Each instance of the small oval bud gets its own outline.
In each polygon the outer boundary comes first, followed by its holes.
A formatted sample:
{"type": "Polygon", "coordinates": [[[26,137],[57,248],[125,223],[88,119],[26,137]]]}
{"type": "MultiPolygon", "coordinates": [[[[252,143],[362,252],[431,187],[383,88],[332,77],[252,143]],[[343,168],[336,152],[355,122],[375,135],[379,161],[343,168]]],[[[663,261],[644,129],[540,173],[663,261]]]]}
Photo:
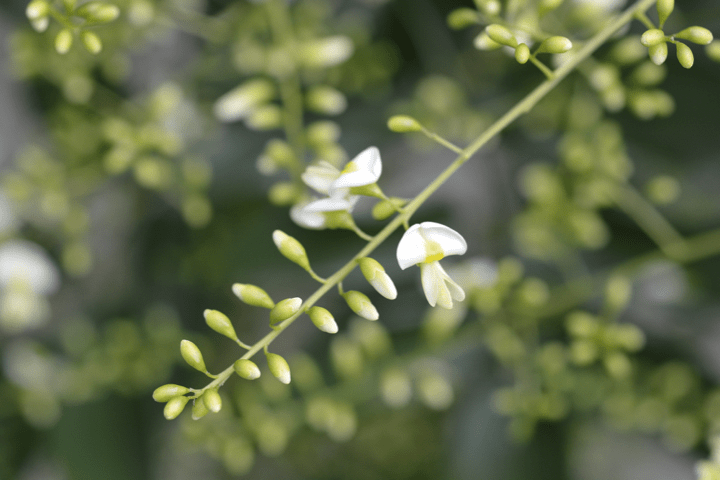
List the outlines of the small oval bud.
{"type": "Polygon", "coordinates": [[[27,5],[26,10],[26,15],[29,20],[35,20],[46,17],[48,15],[50,8],[48,3],[44,0],[33,0],[27,5]]]}
{"type": "Polygon", "coordinates": [[[377,310],[366,295],[358,291],[348,291],[343,295],[349,307],[358,315],[368,320],[377,320],[379,317],[377,310]]]}
{"type": "Polygon", "coordinates": [[[515,37],[511,31],[501,25],[497,24],[491,24],[486,27],[485,31],[490,38],[495,42],[499,44],[509,46],[514,48],[518,46],[518,43],[515,37]]]}
{"type": "Polygon", "coordinates": [[[180,348],[181,354],[184,360],[192,367],[202,372],[207,372],[202,355],[198,347],[192,342],[188,340],[182,340],[180,348]]]}
{"type": "Polygon", "coordinates": [[[626,307],[630,300],[632,292],[632,284],[629,279],[621,275],[615,275],[609,279],[605,287],[605,293],[607,305],[614,311],[618,311],[623,309],[626,307]]]}
{"type": "Polygon", "coordinates": [[[538,8],[539,13],[541,16],[551,11],[557,9],[561,5],[564,0],[540,0],[538,8]]]}
{"type": "Polygon", "coordinates": [[[302,298],[297,297],[280,300],[270,312],[270,324],[274,325],[283,321],[289,318],[299,311],[302,304],[302,298]]]}
{"type": "Polygon", "coordinates": [[[304,192],[300,186],[292,182],[280,181],[282,182],[277,182],[270,187],[268,194],[268,198],[273,205],[280,206],[290,206],[296,204],[301,198],[304,192]]]}
{"type": "Polygon", "coordinates": [[[713,40],[713,35],[708,29],[698,26],[691,26],[679,32],[672,37],[679,39],[687,40],[700,45],[706,45],[710,44],[713,40]]]}
{"type": "Polygon", "coordinates": [[[30,20],[31,25],[34,30],[38,32],[43,32],[48,29],[49,23],[49,18],[50,17],[46,16],[45,17],[41,17],[36,19],[30,20]]]}
{"type": "Polygon", "coordinates": [[[274,97],[275,93],[275,87],[270,81],[263,79],[256,79],[247,82],[231,90],[219,98],[215,103],[213,109],[214,115],[221,121],[229,122],[239,120],[245,118],[259,105],[266,103],[274,97]]]}
{"type": "Polygon", "coordinates": [[[157,402],[166,402],[176,396],[180,396],[184,395],[189,392],[189,389],[186,387],[174,384],[167,384],[157,388],[153,393],[153,399],[157,402]]]}
{"type": "Polygon", "coordinates": [[[206,415],[210,412],[204,402],[202,398],[198,398],[194,400],[191,412],[192,418],[194,420],[198,420],[206,415]]]}
{"type": "Polygon", "coordinates": [[[232,285],[232,291],[240,300],[248,305],[272,309],[275,305],[270,296],[262,289],[254,285],[236,283],[232,285]]]}
{"type": "Polygon", "coordinates": [[[215,331],[237,342],[238,338],[230,320],[224,313],[215,310],[206,309],[203,313],[205,319],[208,326],[215,331]]]}
{"type": "Polygon", "coordinates": [[[270,353],[266,353],[266,357],[268,364],[270,370],[273,375],[284,384],[289,384],[291,381],[291,374],[288,363],[286,361],[282,356],[276,354],[270,353]]]}
{"type": "Polygon", "coordinates": [[[387,274],[381,264],[368,256],[359,260],[359,265],[364,276],[374,289],[385,298],[393,300],[397,297],[397,291],[395,286],[391,279],[387,274]]]}
{"type": "Polygon", "coordinates": [[[260,377],[261,373],[258,367],[255,363],[250,360],[246,359],[238,359],[233,365],[235,372],[241,377],[248,380],[252,380],[256,379],[260,377]]]}
{"type": "Polygon", "coordinates": [[[389,217],[395,213],[407,203],[407,200],[395,197],[388,198],[390,199],[380,201],[373,206],[372,213],[373,218],[377,220],[383,220],[389,217]]]}
{"type": "Polygon", "coordinates": [[[669,16],[672,12],[674,8],[674,0],[657,0],[656,4],[656,8],[658,13],[660,29],[663,26],[669,16]]]}
{"type": "Polygon", "coordinates": [[[477,49],[485,51],[495,50],[500,48],[503,46],[496,42],[489,37],[486,32],[483,32],[474,38],[473,44],[477,49]]]}
{"type": "Polygon", "coordinates": [[[338,332],[338,327],[331,313],[327,310],[318,306],[314,306],[307,311],[307,312],[315,326],[322,331],[327,333],[334,334],[338,332]]]}
{"type": "Polygon", "coordinates": [[[387,123],[388,127],[391,131],[401,133],[421,131],[423,127],[415,119],[409,116],[405,115],[395,115],[390,118],[387,123]]]}
{"type": "Polygon", "coordinates": [[[182,412],[186,405],[189,400],[189,397],[183,396],[175,396],[168,401],[164,408],[163,414],[167,420],[171,420],[176,418],[182,412]]]}
{"type": "Polygon", "coordinates": [[[475,10],[468,8],[459,8],[451,11],[447,18],[447,23],[450,28],[454,30],[459,30],[478,23],[478,16],[475,10]]]}
{"type": "Polygon", "coordinates": [[[244,122],[251,129],[259,131],[265,131],[280,128],[282,124],[283,113],[279,106],[272,104],[268,104],[259,107],[251,112],[244,122]]]}
{"type": "Polygon", "coordinates": [[[302,46],[300,53],[300,57],[302,61],[306,66],[318,68],[325,68],[341,64],[351,57],[354,52],[354,46],[353,42],[349,37],[338,35],[314,40],[302,46]]]}
{"type": "Polygon", "coordinates": [[[707,56],[712,60],[716,62],[720,62],[720,40],[716,40],[707,45],[705,49],[707,56]]]}
{"type": "Polygon", "coordinates": [[[293,262],[297,264],[306,270],[310,270],[310,264],[305,249],[299,241],[279,230],[275,230],[272,236],[274,242],[281,254],[293,262]]]}
{"type": "Polygon", "coordinates": [[[676,52],[679,63],[685,68],[688,69],[692,67],[694,62],[694,57],[692,51],[688,46],[681,42],[676,42],[676,52]]]}
{"type": "Polygon", "coordinates": [[[530,56],[530,49],[526,44],[522,43],[518,45],[515,51],[515,58],[517,62],[521,64],[525,64],[529,60],[530,56]]]}
{"type": "Polygon", "coordinates": [[[553,36],[544,40],[538,48],[536,53],[544,53],[557,54],[564,53],[572,49],[572,42],[568,38],[561,36],[553,36]]]}
{"type": "Polygon", "coordinates": [[[640,40],[641,44],[647,47],[653,46],[661,43],[666,41],[666,37],[664,31],[657,29],[649,29],[643,33],[640,40]]]}
{"type": "Polygon", "coordinates": [[[306,100],[308,109],[314,112],[327,115],[338,115],[347,109],[347,99],[343,93],[329,86],[315,86],[307,93],[306,100]]]}
{"type": "Polygon", "coordinates": [[[85,30],[81,32],[80,37],[83,44],[87,51],[93,54],[99,54],[102,50],[102,42],[98,36],[93,32],[85,30]]]}
{"type": "Polygon", "coordinates": [[[665,42],[661,42],[661,43],[651,46],[648,49],[649,54],[651,61],[657,65],[663,64],[667,58],[668,52],[667,44],[665,42]]]}
{"type": "Polygon", "coordinates": [[[118,18],[120,14],[120,10],[118,6],[111,4],[104,3],[96,1],[92,1],[84,4],[75,11],[74,14],[83,18],[89,22],[98,23],[107,23],[113,21],[118,18]]]}
{"type": "Polygon", "coordinates": [[[222,407],[222,400],[219,394],[216,389],[207,390],[202,396],[201,399],[209,411],[216,413],[220,411],[222,407]]]}
{"type": "Polygon", "coordinates": [[[55,38],[55,47],[56,51],[60,54],[66,54],[72,46],[73,40],[73,36],[72,32],[68,29],[62,29],[55,38]]]}

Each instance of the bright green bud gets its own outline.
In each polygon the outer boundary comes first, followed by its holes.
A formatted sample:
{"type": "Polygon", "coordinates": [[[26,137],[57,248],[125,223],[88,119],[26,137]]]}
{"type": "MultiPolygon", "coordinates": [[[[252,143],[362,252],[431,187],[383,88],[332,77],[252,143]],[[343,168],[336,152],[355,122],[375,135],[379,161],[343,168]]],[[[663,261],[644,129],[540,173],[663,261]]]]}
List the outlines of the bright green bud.
{"type": "Polygon", "coordinates": [[[354,45],[351,39],[345,36],[338,35],[315,40],[303,45],[300,51],[300,57],[306,66],[318,68],[325,68],[341,64],[351,57],[354,52],[354,45]]]}
{"type": "Polygon", "coordinates": [[[657,29],[649,29],[643,33],[640,40],[641,44],[646,47],[650,47],[661,43],[666,41],[665,33],[661,30],[657,29]]]}
{"type": "Polygon", "coordinates": [[[389,119],[387,124],[389,129],[394,132],[402,133],[411,132],[422,131],[422,126],[415,119],[409,116],[405,115],[395,115],[389,119]]]}
{"type": "Polygon", "coordinates": [[[501,25],[497,24],[491,24],[486,27],[485,31],[490,38],[495,42],[499,44],[509,46],[514,48],[518,46],[518,43],[515,37],[511,31],[501,25]]]}
{"type": "Polygon", "coordinates": [[[269,104],[259,107],[252,111],[246,119],[245,123],[249,128],[260,131],[265,131],[279,128],[282,124],[282,119],[283,113],[279,106],[273,104],[269,104]]]}
{"type": "Polygon", "coordinates": [[[551,11],[557,9],[561,5],[564,0],[541,0],[539,4],[538,9],[541,16],[551,11]]]}
{"type": "Polygon", "coordinates": [[[366,279],[375,289],[379,293],[384,297],[393,300],[397,297],[397,291],[395,286],[391,279],[387,274],[381,264],[375,260],[369,257],[365,257],[359,260],[359,264],[362,272],[366,279]]]}
{"type": "Polygon", "coordinates": [[[248,305],[272,309],[275,305],[270,296],[262,289],[254,285],[236,283],[232,285],[232,291],[240,300],[248,305]]]}
{"type": "Polygon", "coordinates": [[[56,51],[60,54],[66,54],[72,46],[73,40],[73,36],[72,32],[68,29],[62,29],[55,38],[55,47],[56,51]]]}
{"type": "Polygon", "coordinates": [[[193,403],[191,412],[193,420],[198,420],[206,415],[210,412],[202,398],[197,398],[193,403]]]}
{"type": "Polygon", "coordinates": [[[327,115],[337,115],[343,112],[347,107],[347,99],[343,93],[329,86],[315,86],[307,93],[306,100],[308,109],[314,112],[327,115]]]}
{"type": "Polygon", "coordinates": [[[157,402],[167,402],[172,398],[176,396],[180,396],[184,395],[189,392],[189,389],[186,387],[174,384],[167,384],[157,388],[153,393],[153,399],[157,402]]]}
{"type": "Polygon", "coordinates": [[[656,8],[658,13],[660,29],[663,26],[669,16],[672,12],[674,8],[674,0],[657,0],[656,4],[656,8]]]}
{"type": "Polygon", "coordinates": [[[496,42],[489,37],[486,32],[483,32],[474,38],[473,44],[477,49],[485,51],[495,50],[501,48],[502,45],[496,42]]]}
{"type": "Polygon", "coordinates": [[[291,380],[291,374],[288,363],[286,361],[282,356],[276,354],[270,353],[266,353],[266,357],[268,364],[269,369],[274,376],[284,384],[289,384],[291,380]]]}
{"type": "Polygon", "coordinates": [[[49,16],[45,16],[39,18],[30,20],[31,25],[34,30],[38,32],[43,32],[48,29],[49,23],[49,16]]]}
{"type": "Polygon", "coordinates": [[[37,20],[45,17],[48,15],[50,8],[48,3],[44,0],[33,0],[27,5],[26,10],[26,15],[29,20],[37,20]]]}
{"type": "Polygon", "coordinates": [[[270,312],[270,324],[274,325],[283,321],[289,318],[299,311],[302,304],[302,298],[297,297],[280,300],[270,312]]]}
{"type": "Polygon", "coordinates": [[[248,380],[252,380],[256,379],[260,377],[261,373],[258,367],[255,363],[250,360],[246,359],[238,359],[233,365],[235,372],[241,377],[248,380]]]}
{"type": "Polygon", "coordinates": [[[379,315],[376,309],[366,295],[358,291],[348,291],[343,295],[349,307],[358,315],[368,320],[378,320],[379,315]]]}
{"type": "Polygon", "coordinates": [[[553,36],[544,40],[537,49],[536,53],[544,53],[557,54],[564,53],[572,49],[572,42],[568,38],[561,36],[553,36]]]}
{"type": "Polygon", "coordinates": [[[395,213],[407,203],[407,200],[395,197],[392,197],[386,200],[383,200],[375,204],[372,209],[372,215],[374,219],[379,220],[383,220],[389,217],[395,213]]]}
{"type": "Polygon", "coordinates": [[[694,62],[694,57],[692,51],[688,46],[681,42],[676,42],[676,52],[679,63],[685,68],[687,69],[691,68],[694,62]]]}
{"type": "Polygon", "coordinates": [[[175,396],[170,399],[165,406],[164,411],[164,415],[167,420],[171,420],[176,418],[182,412],[186,405],[189,400],[189,397],[183,396],[175,396]]]}
{"type": "Polygon", "coordinates": [[[214,413],[216,413],[220,411],[222,407],[222,400],[217,390],[212,389],[206,391],[202,396],[202,403],[204,403],[208,410],[214,413]]]}
{"type": "Polygon", "coordinates": [[[657,176],[650,180],[645,187],[645,192],[649,199],[655,203],[661,205],[667,205],[676,201],[680,194],[680,184],[674,177],[668,176],[657,176]]]}
{"type": "Polygon", "coordinates": [[[222,96],[216,102],[213,110],[216,117],[221,121],[230,122],[245,118],[260,105],[265,103],[272,99],[275,95],[275,85],[266,79],[253,79],[233,89],[222,96]]]}
{"type": "Polygon", "coordinates": [[[305,249],[299,241],[279,230],[275,230],[272,236],[274,242],[281,254],[304,269],[310,271],[310,266],[309,261],[305,249]]]}
{"type": "Polygon", "coordinates": [[[202,372],[207,372],[202,355],[198,347],[192,342],[188,340],[182,340],[180,348],[181,354],[184,360],[192,367],[202,372]]]}
{"type": "Polygon", "coordinates": [[[579,311],[574,311],[567,316],[566,327],[569,332],[572,336],[586,338],[595,335],[599,327],[596,318],[587,312],[579,311]]]}
{"type": "Polygon", "coordinates": [[[710,44],[713,40],[713,35],[708,29],[698,26],[691,26],[679,32],[672,37],[679,39],[687,40],[700,45],[706,45],[710,44]]]}
{"type": "Polygon", "coordinates": [[[90,53],[95,54],[99,54],[102,50],[102,42],[98,36],[94,32],[85,30],[80,33],[81,40],[84,46],[90,53]]]}
{"type": "Polygon", "coordinates": [[[268,198],[273,205],[282,206],[289,206],[297,203],[300,199],[302,194],[301,187],[292,182],[281,181],[274,184],[270,187],[268,194],[268,198]]]}
{"type": "Polygon", "coordinates": [[[314,306],[308,310],[308,314],[316,327],[322,331],[327,333],[334,334],[338,332],[338,327],[331,313],[327,310],[318,306],[314,306]]]}
{"type": "Polygon", "coordinates": [[[521,64],[525,64],[529,60],[530,56],[530,49],[526,44],[522,43],[518,45],[515,51],[515,58],[517,62],[521,64]]]}
{"type": "Polygon", "coordinates": [[[720,41],[716,40],[707,45],[705,50],[708,57],[713,61],[720,62],[720,41]]]}
{"type": "Polygon", "coordinates": [[[450,28],[455,30],[459,30],[478,23],[478,18],[477,13],[475,10],[468,8],[459,8],[451,11],[447,18],[447,23],[450,28]]]}
{"type": "Polygon", "coordinates": [[[230,320],[226,315],[216,310],[206,309],[203,313],[205,319],[208,326],[215,331],[237,342],[238,338],[230,320]]]}
{"type": "Polygon", "coordinates": [[[667,44],[664,42],[655,45],[649,46],[648,50],[651,61],[657,65],[663,64],[667,58],[668,52],[667,44]]]}
{"type": "Polygon", "coordinates": [[[120,14],[120,10],[116,5],[93,1],[92,1],[84,4],[75,11],[75,15],[79,16],[85,19],[89,22],[98,23],[107,23],[116,20],[120,14]]]}
{"type": "Polygon", "coordinates": [[[298,160],[297,159],[291,146],[285,141],[278,139],[271,139],[265,147],[265,154],[274,161],[277,166],[290,167],[296,164],[298,160]]]}

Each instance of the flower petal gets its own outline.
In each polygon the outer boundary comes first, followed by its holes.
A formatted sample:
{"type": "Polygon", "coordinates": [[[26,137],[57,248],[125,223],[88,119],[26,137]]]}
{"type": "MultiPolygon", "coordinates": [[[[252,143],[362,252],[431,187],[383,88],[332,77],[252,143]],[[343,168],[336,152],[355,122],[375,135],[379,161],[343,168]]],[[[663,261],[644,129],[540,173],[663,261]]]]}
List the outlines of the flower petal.
{"type": "Polygon", "coordinates": [[[424,263],[420,265],[421,271],[421,281],[425,295],[430,305],[434,307],[440,294],[440,288],[444,287],[444,283],[436,268],[438,264],[436,261],[429,264],[424,263]]]}
{"type": "Polygon", "coordinates": [[[444,256],[453,255],[463,255],[467,250],[467,244],[464,238],[456,231],[444,225],[433,222],[424,222],[420,224],[421,233],[427,242],[434,242],[438,244],[442,250],[444,256]]]}
{"type": "Polygon", "coordinates": [[[309,212],[328,212],[345,210],[350,211],[354,207],[355,203],[359,200],[358,196],[336,195],[312,201],[305,206],[304,209],[309,212]]]}
{"type": "Polygon", "coordinates": [[[420,224],[413,225],[405,232],[398,245],[396,253],[397,258],[400,268],[404,270],[410,266],[424,262],[427,255],[425,244],[425,240],[420,232],[420,224]]]}
{"type": "Polygon", "coordinates": [[[340,171],[328,162],[322,161],[316,165],[307,167],[305,171],[301,176],[304,183],[318,192],[324,194],[329,194],[331,185],[340,175],[340,171]]]}
{"type": "Polygon", "coordinates": [[[332,184],[330,188],[332,190],[340,188],[348,188],[369,185],[377,182],[382,172],[382,164],[379,150],[375,147],[369,147],[359,154],[349,163],[332,184]]]}
{"type": "Polygon", "coordinates": [[[299,203],[290,208],[290,217],[299,226],[310,229],[321,229],[326,228],[325,222],[326,222],[324,215],[321,213],[309,211],[306,208],[309,203],[299,203]]]}
{"type": "MultiPolygon", "coordinates": [[[[447,273],[439,262],[435,262],[437,263],[437,267],[444,280],[445,284],[449,291],[453,299],[457,301],[463,301],[465,298],[465,292],[447,273]]],[[[450,302],[450,307],[445,308],[452,308],[452,302],[450,302]]]]}

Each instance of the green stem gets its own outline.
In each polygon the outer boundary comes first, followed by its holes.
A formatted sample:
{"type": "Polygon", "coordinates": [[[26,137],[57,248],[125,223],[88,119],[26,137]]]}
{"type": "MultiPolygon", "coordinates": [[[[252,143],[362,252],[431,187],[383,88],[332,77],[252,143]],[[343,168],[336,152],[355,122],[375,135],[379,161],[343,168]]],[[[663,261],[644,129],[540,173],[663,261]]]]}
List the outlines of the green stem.
{"type": "MultiPolygon", "coordinates": [[[[635,14],[635,18],[645,25],[648,29],[654,29],[656,28],[654,24],[647,16],[644,11],[640,11],[635,14]]],[[[662,29],[662,26],[658,27],[662,29]]]]}
{"type": "Polygon", "coordinates": [[[431,131],[426,129],[425,127],[421,127],[422,129],[421,131],[429,138],[435,141],[439,144],[458,154],[461,154],[463,150],[449,141],[443,138],[437,134],[431,131]]]}
{"type": "Polygon", "coordinates": [[[541,62],[540,62],[534,55],[529,58],[530,62],[534,65],[545,75],[547,79],[552,79],[554,74],[553,73],[545,64],[541,62]]]}

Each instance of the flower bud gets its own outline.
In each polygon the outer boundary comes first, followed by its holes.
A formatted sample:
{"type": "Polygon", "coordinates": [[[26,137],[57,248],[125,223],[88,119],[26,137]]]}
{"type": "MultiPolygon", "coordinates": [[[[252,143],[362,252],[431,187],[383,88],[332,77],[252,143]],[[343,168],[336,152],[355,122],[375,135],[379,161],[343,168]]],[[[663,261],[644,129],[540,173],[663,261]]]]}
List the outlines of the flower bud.
{"type": "Polygon", "coordinates": [[[222,400],[217,390],[213,389],[209,389],[202,395],[201,399],[209,411],[216,413],[220,411],[222,407],[222,400]]]}
{"type": "Polygon", "coordinates": [[[189,392],[189,389],[186,387],[174,384],[167,384],[157,388],[153,393],[153,399],[157,402],[166,402],[176,396],[180,396],[184,395],[189,392]]]}
{"type": "Polygon", "coordinates": [[[529,60],[530,56],[530,49],[526,44],[522,43],[518,45],[515,51],[515,58],[517,62],[521,64],[525,64],[529,60]]]}
{"type": "Polygon", "coordinates": [[[80,38],[83,44],[87,51],[93,54],[99,54],[102,50],[102,42],[98,36],[94,32],[85,30],[80,33],[80,38]]]}
{"type": "Polygon", "coordinates": [[[310,264],[305,249],[299,241],[279,230],[275,230],[272,236],[274,242],[281,254],[293,262],[297,264],[306,270],[310,270],[310,264]]]}
{"type": "Polygon", "coordinates": [[[377,220],[383,220],[389,217],[395,213],[407,203],[407,200],[395,197],[388,198],[390,199],[380,201],[373,206],[372,213],[373,218],[377,220]]]}
{"type": "Polygon", "coordinates": [[[279,128],[282,124],[282,111],[279,106],[273,104],[269,104],[260,107],[252,111],[249,116],[245,121],[245,124],[251,129],[259,131],[265,131],[279,128]]]}
{"type": "Polygon", "coordinates": [[[49,17],[45,16],[36,19],[30,20],[31,25],[34,30],[38,32],[43,32],[48,29],[49,23],[49,17]]]}
{"type": "Polygon", "coordinates": [[[405,115],[395,115],[390,118],[387,123],[388,127],[391,131],[401,133],[421,131],[423,127],[415,119],[409,116],[405,115]]]}
{"type": "Polygon", "coordinates": [[[314,112],[327,115],[337,115],[343,112],[347,107],[347,101],[344,94],[334,88],[327,86],[316,86],[307,93],[306,100],[308,109],[314,112]]]}
{"type": "Polygon", "coordinates": [[[541,16],[551,11],[557,9],[561,5],[564,0],[540,0],[538,8],[539,13],[541,16]]]}
{"type": "Polygon", "coordinates": [[[49,4],[44,0],[33,0],[27,5],[26,10],[26,15],[29,20],[36,20],[47,17],[50,9],[49,4]]]}
{"type": "Polygon", "coordinates": [[[369,257],[365,257],[359,260],[360,269],[366,279],[376,291],[386,298],[393,300],[397,297],[397,291],[395,286],[391,279],[387,274],[381,264],[375,260],[369,257]]]}
{"type": "Polygon", "coordinates": [[[300,56],[304,64],[309,67],[324,68],[341,64],[351,57],[354,52],[354,46],[352,40],[348,37],[338,35],[312,41],[303,45],[300,51],[300,56]]]}
{"type": "Polygon", "coordinates": [[[706,46],[705,50],[708,57],[712,60],[716,62],[720,62],[720,40],[715,40],[706,46]]]}
{"type": "Polygon", "coordinates": [[[687,40],[700,45],[706,45],[710,44],[713,40],[713,35],[708,29],[698,26],[691,26],[672,36],[675,37],[673,38],[687,40]]]}
{"type": "Polygon", "coordinates": [[[266,357],[268,364],[269,369],[274,376],[284,384],[289,384],[291,380],[291,373],[288,365],[285,359],[281,356],[276,354],[270,353],[266,353],[266,357]]]}
{"type": "Polygon", "coordinates": [[[382,398],[386,405],[392,408],[400,408],[406,406],[410,401],[412,397],[412,385],[410,377],[405,370],[398,367],[392,367],[387,369],[382,373],[380,381],[380,390],[382,398]]]}
{"type": "Polygon", "coordinates": [[[649,46],[648,50],[651,61],[657,65],[663,64],[667,58],[668,52],[667,44],[664,42],[655,45],[649,46]]]}
{"type": "Polygon", "coordinates": [[[282,182],[277,182],[270,187],[268,194],[268,198],[273,205],[280,206],[288,206],[296,204],[301,198],[303,193],[302,188],[292,182],[286,181],[280,181],[282,182]]]}
{"type": "Polygon", "coordinates": [[[253,380],[260,377],[261,373],[258,367],[255,363],[250,360],[246,359],[238,359],[233,365],[235,372],[241,377],[248,380],[253,380]]]}
{"type": "Polygon", "coordinates": [[[447,23],[450,28],[454,30],[459,30],[478,23],[478,16],[475,10],[468,8],[459,8],[451,11],[447,18],[447,23]]]}
{"type": "Polygon", "coordinates": [[[691,68],[694,62],[694,57],[692,51],[688,46],[681,42],[676,42],[676,52],[679,63],[685,68],[687,69],[691,68]]]}
{"type": "Polygon", "coordinates": [[[662,30],[658,29],[649,29],[642,34],[640,41],[643,46],[649,47],[665,42],[665,34],[662,30]]]}
{"type": "Polygon", "coordinates": [[[334,334],[338,332],[338,327],[331,313],[327,310],[318,306],[314,306],[308,310],[308,314],[316,327],[322,331],[327,333],[334,334]]]}
{"type": "Polygon", "coordinates": [[[270,324],[274,325],[283,321],[289,318],[298,312],[302,304],[302,299],[298,297],[289,298],[279,301],[273,308],[270,313],[270,324]]]}
{"type": "Polygon", "coordinates": [[[60,54],[66,54],[72,46],[73,40],[73,36],[72,32],[68,29],[62,29],[55,38],[55,47],[56,51],[60,54]]]}
{"type": "Polygon", "coordinates": [[[358,315],[368,320],[378,320],[379,315],[376,309],[366,295],[358,291],[348,291],[343,295],[349,307],[358,315]]]}
{"type": "Polygon", "coordinates": [[[185,406],[189,400],[189,397],[183,396],[175,396],[170,399],[165,406],[163,413],[166,419],[169,420],[175,419],[183,410],[185,406]]]}
{"type": "Polygon", "coordinates": [[[480,50],[487,51],[499,49],[502,45],[496,42],[490,38],[486,32],[483,32],[474,38],[473,44],[476,48],[480,50]]]}
{"type": "Polygon", "coordinates": [[[207,415],[210,411],[205,404],[202,398],[197,398],[193,403],[191,414],[193,420],[197,420],[207,415]]]}
{"type": "Polygon", "coordinates": [[[75,15],[79,16],[92,23],[107,23],[116,20],[120,14],[120,10],[116,5],[103,3],[96,1],[92,1],[84,4],[75,11],[75,15]]]}
{"type": "Polygon", "coordinates": [[[491,24],[486,27],[485,31],[490,38],[495,42],[501,45],[509,46],[514,48],[518,46],[518,43],[515,37],[511,31],[501,25],[497,24],[491,24]]]}
{"type": "Polygon", "coordinates": [[[536,53],[544,53],[557,54],[564,53],[572,49],[572,42],[568,38],[561,36],[553,36],[544,40],[537,49],[536,53]]]}
{"type": "Polygon", "coordinates": [[[632,284],[627,277],[619,275],[615,275],[609,279],[605,287],[605,295],[607,304],[612,310],[617,311],[624,309],[630,300],[632,292],[632,284]]]}
{"type": "Polygon", "coordinates": [[[192,367],[204,373],[207,371],[202,355],[198,347],[192,342],[188,340],[182,340],[180,348],[181,354],[184,360],[192,367]]]}
{"type": "Polygon", "coordinates": [[[272,309],[275,305],[270,296],[262,289],[254,285],[236,283],[232,285],[232,291],[240,300],[248,305],[272,309]]]}
{"type": "Polygon", "coordinates": [[[231,90],[219,98],[214,105],[213,111],[215,115],[220,121],[229,122],[239,120],[245,118],[259,105],[266,103],[274,97],[275,93],[275,87],[270,81],[263,79],[256,79],[247,82],[231,90]]]}
{"type": "Polygon", "coordinates": [[[208,326],[215,331],[237,342],[238,338],[230,320],[226,315],[216,310],[206,309],[203,313],[205,319],[208,326]]]}
{"type": "Polygon", "coordinates": [[[659,25],[661,29],[669,16],[672,12],[674,8],[674,0],[657,0],[656,4],[656,8],[658,13],[659,21],[659,25]]]}

